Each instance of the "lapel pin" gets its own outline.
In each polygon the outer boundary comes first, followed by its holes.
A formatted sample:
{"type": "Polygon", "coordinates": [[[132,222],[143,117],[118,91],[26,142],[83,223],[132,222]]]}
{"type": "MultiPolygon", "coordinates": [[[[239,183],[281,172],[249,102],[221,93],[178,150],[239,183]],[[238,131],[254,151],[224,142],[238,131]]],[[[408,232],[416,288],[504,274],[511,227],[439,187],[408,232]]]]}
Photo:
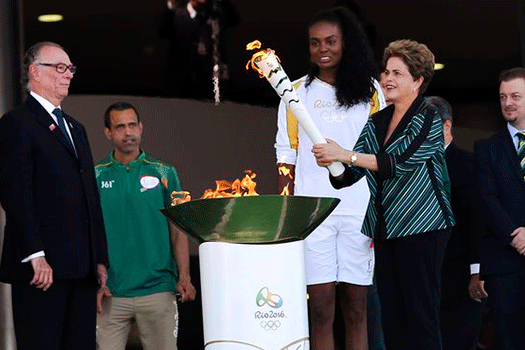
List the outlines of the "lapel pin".
{"type": "Polygon", "coordinates": [[[54,131],[56,127],[54,124],[50,124],[49,126],[49,130],[52,131],[54,131]]]}

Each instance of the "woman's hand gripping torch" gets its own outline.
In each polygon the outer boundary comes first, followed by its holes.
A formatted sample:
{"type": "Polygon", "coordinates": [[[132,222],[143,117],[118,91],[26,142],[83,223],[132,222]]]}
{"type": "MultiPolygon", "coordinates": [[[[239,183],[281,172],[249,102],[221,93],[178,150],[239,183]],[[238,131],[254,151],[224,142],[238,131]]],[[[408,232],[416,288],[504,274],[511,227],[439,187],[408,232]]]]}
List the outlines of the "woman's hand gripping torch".
{"type": "MultiPolygon", "coordinates": [[[[255,53],[247,64],[246,69],[252,68],[258,73],[261,78],[265,77],[296,118],[301,126],[303,127],[313,144],[326,143],[326,141],[313,121],[303,104],[299,99],[297,94],[293,87],[291,82],[281,65],[279,60],[274,51],[270,49],[264,49],[255,53]]],[[[344,166],[339,162],[333,162],[328,168],[333,177],[338,176],[344,172],[344,166]]],[[[261,43],[257,40],[247,44],[247,50],[261,49],[261,43]]]]}

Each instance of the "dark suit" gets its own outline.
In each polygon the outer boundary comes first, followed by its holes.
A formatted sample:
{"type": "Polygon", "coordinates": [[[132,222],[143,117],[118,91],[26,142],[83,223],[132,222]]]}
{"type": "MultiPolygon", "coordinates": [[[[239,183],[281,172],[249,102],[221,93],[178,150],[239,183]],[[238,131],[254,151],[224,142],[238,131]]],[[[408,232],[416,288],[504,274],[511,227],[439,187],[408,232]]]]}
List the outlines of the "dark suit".
{"type": "Polygon", "coordinates": [[[475,161],[477,181],[481,198],[481,211],[486,227],[480,238],[479,253],[481,265],[481,275],[485,282],[490,307],[494,314],[495,329],[499,347],[503,350],[510,349],[525,350],[525,258],[518,253],[510,244],[512,240],[511,234],[517,227],[525,227],[525,184],[519,165],[519,159],[508,129],[505,128],[486,140],[481,140],[475,143],[475,161]]]}
{"type": "Polygon", "coordinates": [[[13,307],[18,349],[41,349],[70,348],[64,343],[72,340],[70,335],[78,335],[81,343],[69,345],[74,349],[94,348],[95,322],[96,269],[96,265],[108,263],[104,228],[98,192],[93,169],[93,161],[87,136],[84,127],[68,115],[64,116],[69,126],[76,149],[75,153],[46,110],[30,95],[24,103],[0,118],[0,201],[6,213],[3,253],[0,268],[0,280],[13,285],[13,307]],[[53,270],[54,283],[47,292],[28,286],[34,272],[31,263],[21,263],[23,259],[43,249],[45,258],[53,270]],[[82,329],[67,329],[81,327],[83,323],[82,329]]]}
{"type": "Polygon", "coordinates": [[[471,152],[459,148],[452,142],[446,149],[445,156],[451,187],[451,202],[453,214],[456,222],[446,248],[443,266],[441,312],[441,327],[443,346],[443,350],[469,350],[475,348],[476,340],[481,324],[481,304],[471,299],[469,295],[468,288],[470,281],[470,265],[477,262],[475,228],[475,184],[473,180],[473,156],[471,152]]]}

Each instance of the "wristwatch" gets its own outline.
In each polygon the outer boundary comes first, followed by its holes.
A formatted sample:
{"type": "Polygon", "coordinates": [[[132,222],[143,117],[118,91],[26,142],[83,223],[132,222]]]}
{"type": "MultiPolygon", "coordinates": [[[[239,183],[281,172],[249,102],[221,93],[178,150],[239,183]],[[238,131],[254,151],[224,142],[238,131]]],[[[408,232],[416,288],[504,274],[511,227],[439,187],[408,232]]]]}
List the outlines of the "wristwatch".
{"type": "Polygon", "coordinates": [[[353,151],[353,153],[350,158],[350,164],[352,167],[357,160],[357,152],[353,151]]]}

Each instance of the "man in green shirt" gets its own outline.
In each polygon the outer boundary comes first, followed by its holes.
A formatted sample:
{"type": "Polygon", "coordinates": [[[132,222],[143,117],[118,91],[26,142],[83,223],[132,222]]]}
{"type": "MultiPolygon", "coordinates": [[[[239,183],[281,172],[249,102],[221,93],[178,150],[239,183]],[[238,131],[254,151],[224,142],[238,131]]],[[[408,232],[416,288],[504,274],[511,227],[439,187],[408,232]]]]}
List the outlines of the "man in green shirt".
{"type": "Polygon", "coordinates": [[[98,322],[98,343],[100,350],[124,350],[133,320],[137,323],[143,347],[147,350],[176,349],[178,325],[178,314],[175,293],[180,295],[181,302],[195,299],[195,289],[190,281],[188,242],[187,237],[161,214],[160,210],[170,205],[172,192],[182,190],[175,168],[149,156],[140,149],[140,145],[143,126],[135,107],[125,102],[118,102],[107,108],[105,115],[105,135],[113,144],[114,148],[108,159],[103,160],[95,169],[101,200],[108,245],[109,263],[107,289],[99,292],[97,303],[99,313],[98,322]]]}

